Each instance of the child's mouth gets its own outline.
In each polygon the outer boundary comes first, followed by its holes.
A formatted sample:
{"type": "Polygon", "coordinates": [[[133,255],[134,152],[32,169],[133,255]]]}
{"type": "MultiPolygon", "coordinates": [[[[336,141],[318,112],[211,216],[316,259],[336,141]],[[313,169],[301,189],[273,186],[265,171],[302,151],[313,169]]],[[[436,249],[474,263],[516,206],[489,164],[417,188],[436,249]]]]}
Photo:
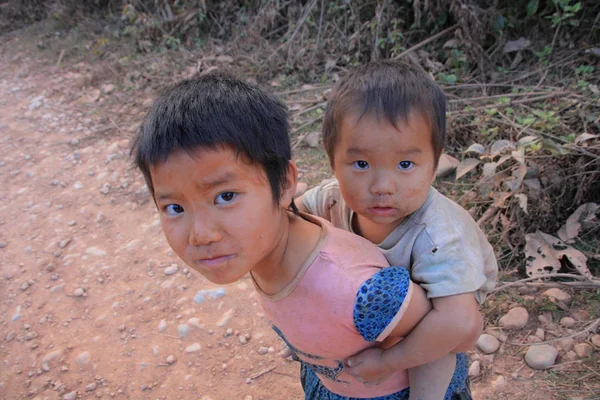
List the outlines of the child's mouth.
{"type": "Polygon", "coordinates": [[[196,260],[195,262],[200,265],[206,267],[215,267],[220,266],[225,263],[236,256],[233,254],[231,255],[226,255],[207,258],[201,259],[196,260]]]}
{"type": "Polygon", "coordinates": [[[375,216],[385,217],[394,215],[396,213],[396,209],[392,207],[372,207],[368,209],[370,214],[374,215],[375,216]]]}

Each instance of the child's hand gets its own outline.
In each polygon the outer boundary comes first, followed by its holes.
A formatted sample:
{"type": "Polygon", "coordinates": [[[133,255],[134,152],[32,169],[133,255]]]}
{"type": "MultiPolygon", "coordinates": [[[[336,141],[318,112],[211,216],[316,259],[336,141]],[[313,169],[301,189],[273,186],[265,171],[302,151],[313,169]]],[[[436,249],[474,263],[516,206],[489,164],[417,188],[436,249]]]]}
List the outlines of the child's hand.
{"type": "Polygon", "coordinates": [[[390,377],[394,371],[384,364],[382,356],[384,350],[380,348],[369,348],[356,355],[349,358],[346,362],[347,366],[344,370],[356,379],[368,386],[374,386],[384,381],[390,377]]]}

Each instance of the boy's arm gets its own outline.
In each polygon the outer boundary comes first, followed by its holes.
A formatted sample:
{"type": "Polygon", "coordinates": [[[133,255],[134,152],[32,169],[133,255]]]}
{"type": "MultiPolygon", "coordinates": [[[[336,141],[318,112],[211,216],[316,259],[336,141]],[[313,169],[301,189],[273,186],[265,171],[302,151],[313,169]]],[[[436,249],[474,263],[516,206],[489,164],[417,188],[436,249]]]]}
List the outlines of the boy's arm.
{"type": "MultiPolygon", "coordinates": [[[[432,299],[433,308],[408,335],[404,340],[389,348],[384,350],[376,348],[368,349],[350,358],[347,362],[350,368],[345,370],[358,379],[375,384],[382,381],[395,370],[406,370],[436,360],[458,349],[462,350],[476,341],[482,328],[483,321],[478,309],[478,304],[471,292],[463,294],[432,299]]],[[[401,327],[392,331],[390,335],[402,337],[401,327]]]]}

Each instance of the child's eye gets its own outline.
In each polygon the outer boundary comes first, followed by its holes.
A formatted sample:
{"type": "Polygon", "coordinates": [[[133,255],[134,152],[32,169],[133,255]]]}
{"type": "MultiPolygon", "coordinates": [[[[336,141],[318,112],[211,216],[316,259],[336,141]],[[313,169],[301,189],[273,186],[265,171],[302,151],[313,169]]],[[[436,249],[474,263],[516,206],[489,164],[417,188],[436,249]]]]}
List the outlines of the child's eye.
{"type": "Polygon", "coordinates": [[[353,163],[353,167],[359,170],[367,170],[369,167],[369,163],[363,160],[358,160],[360,161],[356,161],[353,163]]]}
{"type": "Polygon", "coordinates": [[[227,204],[234,200],[237,195],[237,193],[233,192],[225,192],[220,194],[219,194],[215,200],[215,204],[217,204],[222,205],[227,204]]]}
{"type": "Polygon", "coordinates": [[[183,213],[184,211],[183,207],[178,204],[170,204],[164,207],[164,213],[169,216],[174,216],[183,213]]]}
{"type": "Polygon", "coordinates": [[[410,161],[400,161],[398,165],[398,169],[406,171],[411,169],[414,167],[414,163],[410,161]]]}

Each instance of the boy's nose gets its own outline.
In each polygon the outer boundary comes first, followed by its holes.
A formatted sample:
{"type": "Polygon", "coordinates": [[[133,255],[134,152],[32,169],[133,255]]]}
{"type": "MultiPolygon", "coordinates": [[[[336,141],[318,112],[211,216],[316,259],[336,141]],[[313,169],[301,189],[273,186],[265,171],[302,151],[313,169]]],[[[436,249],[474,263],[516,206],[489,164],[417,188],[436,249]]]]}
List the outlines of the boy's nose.
{"type": "Polygon", "coordinates": [[[222,235],[220,231],[217,226],[209,221],[205,218],[200,217],[196,217],[190,230],[189,244],[193,246],[205,246],[218,241],[222,240],[222,235]]]}
{"type": "Polygon", "coordinates": [[[395,191],[395,183],[392,174],[386,173],[382,173],[377,175],[371,185],[370,190],[372,195],[382,195],[393,194],[395,191]]]}

